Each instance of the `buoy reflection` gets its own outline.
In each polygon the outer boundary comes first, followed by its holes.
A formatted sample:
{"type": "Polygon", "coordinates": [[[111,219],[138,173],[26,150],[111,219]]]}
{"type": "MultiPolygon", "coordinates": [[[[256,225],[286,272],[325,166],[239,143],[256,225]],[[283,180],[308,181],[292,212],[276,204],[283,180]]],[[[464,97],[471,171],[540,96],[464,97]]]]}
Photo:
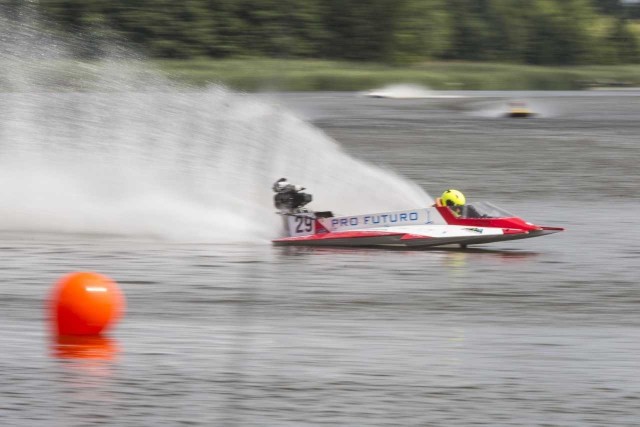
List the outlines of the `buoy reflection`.
{"type": "Polygon", "coordinates": [[[92,336],[69,336],[62,335],[53,338],[52,349],[53,356],[60,359],[74,359],[104,361],[110,361],[115,359],[119,351],[119,347],[116,341],[112,338],[100,335],[92,336]]]}

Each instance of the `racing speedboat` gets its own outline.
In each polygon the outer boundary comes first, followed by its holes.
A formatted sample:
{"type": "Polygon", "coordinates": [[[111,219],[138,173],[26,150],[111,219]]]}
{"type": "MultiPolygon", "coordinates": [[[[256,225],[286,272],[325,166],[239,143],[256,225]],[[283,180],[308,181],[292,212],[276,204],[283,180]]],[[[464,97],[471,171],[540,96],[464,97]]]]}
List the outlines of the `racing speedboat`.
{"type": "Polygon", "coordinates": [[[532,109],[529,108],[526,103],[522,102],[510,102],[509,105],[509,109],[507,113],[506,112],[506,117],[515,118],[527,118],[535,116],[535,114],[532,109]]]}
{"type": "Polygon", "coordinates": [[[420,248],[428,248],[446,245],[456,245],[463,246],[530,238],[552,234],[565,230],[559,227],[539,226],[526,221],[488,202],[468,204],[457,210],[451,207],[443,205],[439,198],[432,207],[408,210],[349,216],[335,216],[330,212],[314,212],[301,208],[290,211],[282,210],[278,213],[283,217],[287,237],[272,240],[275,245],[306,246],[366,246],[420,248]]]}

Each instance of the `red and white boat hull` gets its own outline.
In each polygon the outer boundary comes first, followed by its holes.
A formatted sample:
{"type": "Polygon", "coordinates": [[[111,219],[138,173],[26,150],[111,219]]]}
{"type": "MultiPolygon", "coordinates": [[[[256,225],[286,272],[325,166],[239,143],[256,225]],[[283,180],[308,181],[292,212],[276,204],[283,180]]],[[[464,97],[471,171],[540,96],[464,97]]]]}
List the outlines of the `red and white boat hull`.
{"type": "Polygon", "coordinates": [[[420,209],[351,216],[329,217],[317,217],[315,213],[308,212],[284,215],[285,224],[290,236],[273,240],[274,245],[307,246],[370,246],[420,248],[448,245],[457,245],[464,246],[537,237],[563,231],[563,228],[537,226],[505,212],[490,204],[477,204],[479,210],[473,208],[475,213],[458,215],[446,206],[436,206],[420,209]]]}

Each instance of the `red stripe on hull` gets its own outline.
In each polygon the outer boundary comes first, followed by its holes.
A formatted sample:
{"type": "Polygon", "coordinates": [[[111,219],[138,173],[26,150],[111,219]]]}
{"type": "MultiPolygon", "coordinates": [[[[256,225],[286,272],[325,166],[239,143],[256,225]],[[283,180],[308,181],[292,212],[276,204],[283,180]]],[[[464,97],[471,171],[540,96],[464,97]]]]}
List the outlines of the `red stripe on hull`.
{"type": "Polygon", "coordinates": [[[382,236],[402,236],[406,234],[404,233],[372,231],[347,231],[341,232],[328,233],[289,237],[275,240],[273,241],[294,241],[317,240],[352,238],[377,237],[382,236]]]}

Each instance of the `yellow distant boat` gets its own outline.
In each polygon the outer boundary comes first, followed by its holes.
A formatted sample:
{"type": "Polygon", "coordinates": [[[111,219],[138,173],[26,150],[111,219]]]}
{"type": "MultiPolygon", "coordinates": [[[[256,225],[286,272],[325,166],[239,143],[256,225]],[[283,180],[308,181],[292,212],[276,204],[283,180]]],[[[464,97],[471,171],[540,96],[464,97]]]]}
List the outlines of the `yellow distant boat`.
{"type": "Polygon", "coordinates": [[[506,117],[517,118],[525,118],[532,117],[536,114],[523,102],[510,102],[509,105],[509,109],[507,113],[506,112],[506,117]]]}

